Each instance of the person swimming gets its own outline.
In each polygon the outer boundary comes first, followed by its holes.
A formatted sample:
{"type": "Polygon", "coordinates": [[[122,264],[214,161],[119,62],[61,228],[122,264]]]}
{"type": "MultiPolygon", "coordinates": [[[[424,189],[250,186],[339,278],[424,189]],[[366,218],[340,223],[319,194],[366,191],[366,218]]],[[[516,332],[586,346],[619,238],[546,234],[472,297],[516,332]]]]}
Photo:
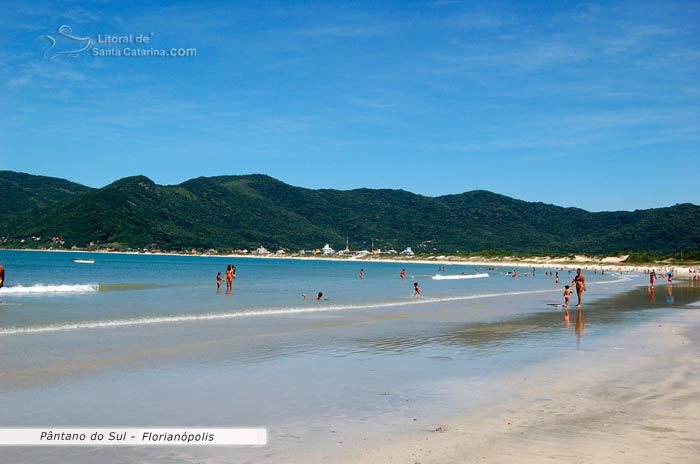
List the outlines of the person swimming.
{"type": "Polygon", "coordinates": [[[419,287],[418,282],[415,282],[414,285],[414,294],[413,296],[414,298],[421,295],[421,291],[419,287]]]}
{"type": "Polygon", "coordinates": [[[402,280],[405,279],[406,274],[406,270],[404,269],[402,269],[401,273],[400,271],[400,276],[402,280]]]}
{"type": "Polygon", "coordinates": [[[324,299],[323,294],[323,293],[324,292],[320,291],[315,299],[315,300],[320,301],[324,299]]]}

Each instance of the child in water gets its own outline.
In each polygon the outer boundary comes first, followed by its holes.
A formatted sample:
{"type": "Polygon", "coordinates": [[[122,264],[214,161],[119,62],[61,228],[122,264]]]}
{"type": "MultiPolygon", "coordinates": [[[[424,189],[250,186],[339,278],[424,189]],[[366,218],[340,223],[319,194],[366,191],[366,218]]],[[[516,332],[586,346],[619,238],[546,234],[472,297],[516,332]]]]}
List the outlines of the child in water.
{"type": "Polygon", "coordinates": [[[217,290],[220,290],[221,284],[221,283],[223,279],[220,272],[218,272],[216,278],[217,290]]]}
{"type": "Polygon", "coordinates": [[[565,285],[565,290],[563,296],[564,296],[565,304],[565,309],[564,320],[567,326],[568,326],[570,322],[569,315],[569,309],[568,311],[571,291],[569,285],[565,285]]]}
{"type": "Polygon", "coordinates": [[[421,291],[417,282],[415,282],[414,285],[414,294],[413,296],[414,298],[421,295],[421,291]]]}

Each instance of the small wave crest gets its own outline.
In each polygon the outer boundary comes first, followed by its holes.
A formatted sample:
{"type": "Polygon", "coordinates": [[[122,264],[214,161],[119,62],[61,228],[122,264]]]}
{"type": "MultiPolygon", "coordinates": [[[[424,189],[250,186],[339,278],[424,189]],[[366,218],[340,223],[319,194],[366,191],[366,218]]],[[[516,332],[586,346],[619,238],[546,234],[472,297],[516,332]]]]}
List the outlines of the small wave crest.
{"type": "Polygon", "coordinates": [[[432,276],[432,280],[448,280],[465,279],[486,278],[490,277],[488,273],[482,273],[478,274],[471,274],[455,275],[451,275],[437,274],[432,276]]]}
{"type": "Polygon", "coordinates": [[[95,292],[99,290],[99,284],[86,284],[64,285],[53,285],[35,284],[37,285],[25,286],[19,285],[0,288],[0,295],[18,295],[41,294],[70,293],[82,293],[95,292]]]}

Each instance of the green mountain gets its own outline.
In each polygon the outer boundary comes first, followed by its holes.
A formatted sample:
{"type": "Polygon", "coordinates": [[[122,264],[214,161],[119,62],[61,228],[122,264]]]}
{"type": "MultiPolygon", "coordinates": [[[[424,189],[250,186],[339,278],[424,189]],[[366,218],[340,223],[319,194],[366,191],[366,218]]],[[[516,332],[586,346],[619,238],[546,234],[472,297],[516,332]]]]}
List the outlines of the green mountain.
{"type": "Polygon", "coordinates": [[[10,171],[0,171],[0,221],[11,215],[39,207],[50,205],[67,199],[90,190],[90,188],[76,183],[61,179],[49,177],[32,175],[10,171]]]}
{"type": "Polygon", "coordinates": [[[592,213],[584,210],[522,201],[485,191],[476,191],[438,197],[427,197],[400,190],[315,190],[291,186],[265,175],[198,177],[174,186],[161,186],[142,176],[124,178],[96,191],[85,187],[60,199],[32,188],[33,175],[28,186],[18,182],[14,195],[26,190],[32,191],[37,206],[0,217],[0,236],[8,237],[10,245],[30,236],[41,236],[42,240],[32,245],[45,245],[48,237],[61,236],[68,246],[85,246],[89,243],[139,248],[155,245],[160,249],[177,250],[195,248],[252,248],[262,245],[273,250],[282,247],[293,249],[317,248],[328,242],[335,248],[343,248],[347,235],[352,249],[375,247],[400,249],[410,245],[416,252],[474,252],[484,250],[499,250],[528,253],[584,253],[601,254],[629,251],[663,254],[700,249],[700,206],[689,204],[646,210],[592,213]]]}

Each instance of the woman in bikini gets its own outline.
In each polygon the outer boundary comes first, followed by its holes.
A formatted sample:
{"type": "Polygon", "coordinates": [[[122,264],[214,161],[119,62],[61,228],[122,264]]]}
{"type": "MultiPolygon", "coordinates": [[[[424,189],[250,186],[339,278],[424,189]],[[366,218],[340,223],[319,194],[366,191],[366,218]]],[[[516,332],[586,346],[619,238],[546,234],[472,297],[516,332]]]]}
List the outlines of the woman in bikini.
{"type": "Polygon", "coordinates": [[[576,286],[576,290],[578,299],[578,304],[576,305],[580,308],[582,300],[582,293],[586,291],[585,277],[584,277],[580,268],[578,267],[576,277],[572,280],[571,284],[576,286]]]}
{"type": "Polygon", "coordinates": [[[231,290],[232,288],[233,273],[232,266],[228,264],[226,271],[226,277],[227,291],[231,290]]]}

